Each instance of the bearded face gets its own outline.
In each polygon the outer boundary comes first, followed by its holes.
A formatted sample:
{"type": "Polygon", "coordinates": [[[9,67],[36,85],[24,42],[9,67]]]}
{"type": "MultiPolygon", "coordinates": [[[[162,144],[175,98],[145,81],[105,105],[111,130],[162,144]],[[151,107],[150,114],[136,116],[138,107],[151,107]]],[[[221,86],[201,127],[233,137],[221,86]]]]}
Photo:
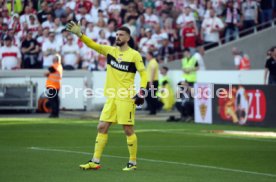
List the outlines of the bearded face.
{"type": "Polygon", "coordinates": [[[116,36],[116,42],[115,42],[117,46],[118,46],[120,47],[126,45],[129,40],[129,36],[126,32],[122,31],[118,30],[120,31],[117,31],[116,36]]]}

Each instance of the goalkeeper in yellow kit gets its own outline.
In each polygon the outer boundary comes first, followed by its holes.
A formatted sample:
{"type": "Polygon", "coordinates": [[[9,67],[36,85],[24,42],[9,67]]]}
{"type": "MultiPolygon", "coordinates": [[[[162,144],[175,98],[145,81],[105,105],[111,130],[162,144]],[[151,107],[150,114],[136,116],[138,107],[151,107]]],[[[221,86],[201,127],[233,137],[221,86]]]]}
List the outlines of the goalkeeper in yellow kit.
{"type": "Polygon", "coordinates": [[[131,39],[130,34],[130,30],[126,27],[119,28],[116,33],[116,46],[112,47],[112,46],[101,45],[96,43],[81,32],[80,25],[72,21],[67,24],[67,30],[77,35],[84,44],[107,57],[107,71],[104,94],[107,98],[107,100],[105,104],[100,117],[100,121],[98,125],[98,133],[96,139],[93,158],[88,163],[80,165],[80,168],[85,170],[90,169],[100,169],[101,167],[100,162],[101,156],[108,139],[108,130],[112,123],[117,123],[123,126],[124,131],[126,135],[130,157],[126,167],[122,170],[127,171],[136,170],[137,138],[134,129],[135,105],[143,105],[145,93],[143,88],[146,88],[147,81],[147,77],[143,61],[141,55],[133,49],[129,47],[128,43],[131,39]],[[140,72],[141,81],[140,86],[141,88],[138,94],[135,94],[134,85],[134,80],[136,71],[140,72]]]}

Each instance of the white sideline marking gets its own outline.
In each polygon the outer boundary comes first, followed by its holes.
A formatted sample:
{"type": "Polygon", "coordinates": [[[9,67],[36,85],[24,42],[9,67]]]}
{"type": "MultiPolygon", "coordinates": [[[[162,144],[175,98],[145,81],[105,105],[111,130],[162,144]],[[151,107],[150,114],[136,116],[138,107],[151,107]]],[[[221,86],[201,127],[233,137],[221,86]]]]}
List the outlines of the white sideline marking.
{"type": "MultiPolygon", "coordinates": [[[[136,128],[135,133],[147,133],[153,132],[170,133],[174,134],[191,135],[204,136],[211,137],[222,138],[237,139],[250,141],[267,142],[271,142],[275,143],[276,142],[275,138],[259,138],[244,136],[240,136],[230,135],[232,136],[225,135],[221,135],[213,133],[198,133],[190,132],[190,130],[184,129],[137,129],[136,128]],[[182,132],[183,131],[185,132],[182,132]]],[[[120,130],[115,130],[113,131],[109,131],[109,133],[124,133],[124,131],[120,130]]]]}
{"type": "MultiPolygon", "coordinates": [[[[143,161],[157,163],[162,163],[171,164],[188,166],[200,168],[204,168],[217,170],[230,172],[243,173],[262,176],[272,177],[276,178],[276,174],[265,173],[249,171],[235,169],[220,167],[206,165],[187,163],[175,162],[171,161],[157,160],[143,158],[139,158],[140,161],[143,161]]],[[[87,152],[75,151],[67,150],[46,148],[36,147],[29,147],[28,149],[41,151],[56,152],[70,153],[77,154],[90,155],[92,154],[87,152]]],[[[104,156],[112,158],[126,159],[130,159],[127,157],[118,156],[110,155],[102,155],[104,156]]]]}

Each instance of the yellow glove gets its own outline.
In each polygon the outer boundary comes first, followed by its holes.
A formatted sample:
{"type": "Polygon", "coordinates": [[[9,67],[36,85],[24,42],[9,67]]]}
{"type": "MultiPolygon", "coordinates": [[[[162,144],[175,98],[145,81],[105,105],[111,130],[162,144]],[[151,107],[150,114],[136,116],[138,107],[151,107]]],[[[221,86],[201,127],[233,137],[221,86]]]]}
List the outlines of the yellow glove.
{"type": "Polygon", "coordinates": [[[70,21],[70,22],[66,24],[66,30],[77,35],[79,37],[83,36],[82,35],[80,23],[79,21],[77,25],[74,21],[70,21]]]}

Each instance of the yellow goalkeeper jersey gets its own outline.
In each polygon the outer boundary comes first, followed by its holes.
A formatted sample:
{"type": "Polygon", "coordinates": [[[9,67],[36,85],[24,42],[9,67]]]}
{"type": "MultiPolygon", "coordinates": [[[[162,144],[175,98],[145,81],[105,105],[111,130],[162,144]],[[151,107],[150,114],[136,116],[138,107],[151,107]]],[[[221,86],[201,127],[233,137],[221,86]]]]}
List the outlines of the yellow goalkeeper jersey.
{"type": "Polygon", "coordinates": [[[140,87],[146,88],[147,80],[147,76],[142,58],[139,52],[129,47],[126,51],[120,51],[119,47],[108,46],[99,44],[96,43],[85,35],[81,35],[81,40],[89,47],[93,49],[99,53],[107,57],[107,69],[105,85],[104,90],[104,95],[109,98],[123,99],[123,100],[127,99],[131,99],[136,93],[134,85],[135,74],[137,70],[140,74],[141,80],[140,87]]]}

